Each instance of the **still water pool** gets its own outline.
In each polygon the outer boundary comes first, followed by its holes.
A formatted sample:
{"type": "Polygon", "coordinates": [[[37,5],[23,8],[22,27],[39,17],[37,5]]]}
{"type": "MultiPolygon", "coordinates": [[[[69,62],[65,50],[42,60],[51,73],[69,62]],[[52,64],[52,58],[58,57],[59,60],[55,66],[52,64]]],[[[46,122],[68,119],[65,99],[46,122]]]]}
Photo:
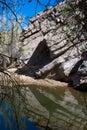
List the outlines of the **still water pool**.
{"type": "Polygon", "coordinates": [[[44,87],[44,88],[33,86],[17,86],[17,87],[10,88],[12,87],[1,87],[0,90],[0,130],[87,130],[87,93],[85,92],[81,92],[74,90],[70,88],[66,88],[60,87],[55,89],[49,88],[44,87]]]}
{"type": "Polygon", "coordinates": [[[35,126],[34,122],[31,121],[25,117],[20,109],[20,105],[18,108],[18,105],[16,109],[15,107],[17,106],[12,106],[14,105],[10,104],[6,101],[5,100],[5,99],[1,101],[0,108],[0,130],[38,130],[35,126]]]}

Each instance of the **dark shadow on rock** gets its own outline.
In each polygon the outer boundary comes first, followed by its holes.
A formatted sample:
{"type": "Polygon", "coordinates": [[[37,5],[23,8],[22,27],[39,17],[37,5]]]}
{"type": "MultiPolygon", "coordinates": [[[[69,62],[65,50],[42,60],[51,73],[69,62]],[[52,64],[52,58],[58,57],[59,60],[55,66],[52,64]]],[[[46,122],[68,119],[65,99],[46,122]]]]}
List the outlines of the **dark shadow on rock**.
{"type": "Polygon", "coordinates": [[[84,52],[83,52],[81,56],[81,60],[78,61],[72,69],[70,73],[68,78],[69,80],[69,86],[74,87],[76,89],[83,91],[87,91],[87,51],[86,51],[84,52]]]}
{"type": "Polygon", "coordinates": [[[34,52],[32,56],[28,62],[28,65],[32,66],[30,65],[35,66],[38,68],[42,67],[47,64],[51,61],[53,60],[51,59],[49,50],[46,44],[46,41],[44,40],[40,42],[38,46],[34,52]]]}
{"type": "Polygon", "coordinates": [[[68,77],[70,86],[75,87],[78,83],[79,85],[80,79],[80,75],[78,73],[77,75],[78,69],[82,63],[84,61],[82,59],[78,61],[72,69],[68,77]]]}
{"type": "Polygon", "coordinates": [[[79,86],[74,87],[74,89],[84,92],[87,92],[87,83],[82,83],[84,84],[80,84],[79,86]]]}
{"type": "Polygon", "coordinates": [[[35,50],[33,54],[26,65],[20,69],[17,70],[17,73],[23,74],[28,76],[35,77],[35,72],[44,66],[52,61],[51,57],[50,56],[49,48],[47,47],[46,42],[44,39],[43,41],[41,41],[35,50]]]}

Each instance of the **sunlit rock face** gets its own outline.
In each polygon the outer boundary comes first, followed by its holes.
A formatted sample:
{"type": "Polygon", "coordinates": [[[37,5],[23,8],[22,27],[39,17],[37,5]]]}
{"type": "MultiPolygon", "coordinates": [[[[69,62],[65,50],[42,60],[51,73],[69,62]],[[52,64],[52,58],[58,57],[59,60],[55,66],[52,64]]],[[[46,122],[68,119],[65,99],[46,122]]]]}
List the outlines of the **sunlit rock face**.
{"type": "Polygon", "coordinates": [[[81,54],[87,49],[87,39],[86,32],[87,34],[86,25],[86,14],[85,9],[87,6],[87,4],[84,0],[84,2],[76,0],[77,1],[72,0],[68,0],[65,2],[63,2],[56,6],[52,8],[48,9],[43,12],[42,12],[35,17],[30,20],[30,22],[29,26],[24,29],[20,37],[20,40],[22,44],[23,51],[21,57],[27,65],[27,68],[29,68],[29,65],[36,67],[36,69],[33,69],[34,73],[37,77],[41,77],[45,78],[46,77],[54,79],[59,80],[67,81],[69,79],[67,77],[69,76],[70,72],[74,66],[80,59],[81,54]],[[40,50],[39,46],[42,46],[41,52],[40,50]]]}

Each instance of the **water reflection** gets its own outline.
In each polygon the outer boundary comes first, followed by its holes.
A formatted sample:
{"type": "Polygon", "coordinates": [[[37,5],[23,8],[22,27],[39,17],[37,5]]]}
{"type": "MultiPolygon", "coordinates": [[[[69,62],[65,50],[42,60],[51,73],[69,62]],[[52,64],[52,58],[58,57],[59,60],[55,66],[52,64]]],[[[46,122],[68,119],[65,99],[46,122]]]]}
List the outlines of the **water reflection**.
{"type": "Polygon", "coordinates": [[[44,87],[44,88],[33,86],[24,86],[8,87],[2,86],[0,89],[0,130],[37,130],[37,128],[35,128],[35,124],[37,126],[39,130],[87,130],[87,93],[85,92],[81,92],[73,90],[70,88],[61,88],[63,87],[56,89],[48,88],[44,87]]]}
{"type": "Polygon", "coordinates": [[[14,117],[18,115],[15,113],[14,114],[11,105],[9,108],[7,105],[5,102],[6,101],[3,101],[0,108],[0,130],[30,130],[28,129],[33,130],[39,130],[34,127],[34,123],[29,121],[29,120],[21,115],[21,118],[20,121],[18,117],[15,117],[17,118],[14,117]]]}
{"type": "Polygon", "coordinates": [[[21,94],[20,91],[21,87],[20,86],[14,87],[13,85],[13,88],[4,86],[3,85],[0,89],[0,130],[37,130],[39,129],[35,128],[35,126],[34,122],[30,121],[27,117],[26,118],[23,112],[23,103],[21,103],[25,100],[24,99],[21,94]]]}
{"type": "Polygon", "coordinates": [[[54,90],[56,89],[50,89],[34,88],[33,86],[31,87],[27,87],[26,89],[27,93],[26,94],[26,108],[25,112],[28,117],[32,117],[30,118],[35,121],[38,125],[41,130],[42,130],[42,127],[45,127],[45,129],[49,129],[58,130],[62,129],[70,130],[74,130],[76,129],[83,130],[87,129],[87,115],[86,117],[87,111],[87,107],[86,103],[87,99],[87,93],[84,93],[80,92],[67,88],[61,88],[54,90]],[[32,112],[29,113],[29,112],[30,109],[32,112]],[[28,112],[29,114],[29,116],[28,116],[28,112]]]}

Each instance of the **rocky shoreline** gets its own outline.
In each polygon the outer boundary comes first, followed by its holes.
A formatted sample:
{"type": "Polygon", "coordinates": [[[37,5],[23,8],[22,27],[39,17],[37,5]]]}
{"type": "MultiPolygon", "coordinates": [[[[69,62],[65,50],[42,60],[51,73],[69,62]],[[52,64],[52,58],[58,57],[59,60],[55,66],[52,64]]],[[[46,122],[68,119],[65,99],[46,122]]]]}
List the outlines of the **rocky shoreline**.
{"type": "Polygon", "coordinates": [[[58,81],[50,79],[44,78],[46,79],[35,79],[31,77],[19,74],[18,74],[14,72],[18,69],[14,68],[12,69],[8,69],[7,73],[12,76],[10,77],[16,80],[14,81],[18,81],[16,82],[20,85],[27,86],[28,85],[33,86],[31,85],[35,86],[42,87],[47,87],[55,89],[57,88],[64,87],[68,87],[68,83],[58,81]]]}

